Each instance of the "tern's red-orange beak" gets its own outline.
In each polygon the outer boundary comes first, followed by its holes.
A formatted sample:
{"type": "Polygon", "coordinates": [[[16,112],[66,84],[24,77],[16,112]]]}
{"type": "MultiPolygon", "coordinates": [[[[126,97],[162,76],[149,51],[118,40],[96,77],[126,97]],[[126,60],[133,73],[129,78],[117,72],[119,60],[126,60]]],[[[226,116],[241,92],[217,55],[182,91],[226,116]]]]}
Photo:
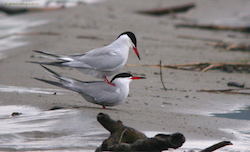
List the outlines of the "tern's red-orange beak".
{"type": "Polygon", "coordinates": [[[135,53],[139,59],[140,61],[140,56],[138,51],[136,47],[133,47],[133,49],[135,53]]]}
{"type": "Polygon", "coordinates": [[[134,80],[141,79],[146,79],[146,77],[142,77],[134,76],[130,79],[134,80]]]}

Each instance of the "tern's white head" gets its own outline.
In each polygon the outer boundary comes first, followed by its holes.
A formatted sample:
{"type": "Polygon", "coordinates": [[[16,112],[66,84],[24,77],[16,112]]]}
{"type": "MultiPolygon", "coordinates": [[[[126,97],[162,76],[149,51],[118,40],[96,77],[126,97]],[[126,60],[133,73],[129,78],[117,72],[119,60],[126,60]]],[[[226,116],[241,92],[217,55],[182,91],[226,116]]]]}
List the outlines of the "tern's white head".
{"type": "Polygon", "coordinates": [[[113,77],[113,80],[112,78],[111,83],[115,85],[118,89],[117,91],[119,92],[120,96],[120,100],[123,101],[124,101],[127,96],[128,96],[129,92],[129,85],[132,80],[142,79],[146,79],[147,78],[143,77],[134,76],[128,73],[120,73],[113,77]]]}
{"type": "Polygon", "coordinates": [[[117,74],[116,77],[115,75],[111,81],[111,83],[116,84],[114,85],[119,84],[128,84],[133,80],[141,79],[145,79],[147,78],[143,77],[134,76],[129,73],[119,73],[121,74],[117,74]]]}
{"type": "Polygon", "coordinates": [[[135,36],[134,33],[130,32],[131,31],[127,31],[122,33],[116,38],[118,39],[122,39],[123,38],[129,40],[128,42],[132,47],[136,55],[138,56],[138,57],[140,61],[139,51],[138,53],[137,46],[137,41],[135,36]]]}
{"type": "Polygon", "coordinates": [[[134,76],[128,73],[119,73],[121,74],[117,74],[116,77],[115,75],[111,81],[111,83],[123,90],[127,92],[129,91],[129,85],[132,80],[142,79],[146,79],[147,78],[143,77],[134,76]]]}

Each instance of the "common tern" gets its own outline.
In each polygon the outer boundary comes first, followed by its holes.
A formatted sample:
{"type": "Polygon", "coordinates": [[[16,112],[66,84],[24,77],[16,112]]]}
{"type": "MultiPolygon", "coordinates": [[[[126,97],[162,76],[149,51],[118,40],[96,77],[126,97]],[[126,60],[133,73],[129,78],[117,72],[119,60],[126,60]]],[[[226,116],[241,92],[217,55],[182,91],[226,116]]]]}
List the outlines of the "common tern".
{"type": "Polygon", "coordinates": [[[109,84],[104,81],[83,81],[67,77],[64,77],[48,68],[42,65],[41,66],[47,70],[52,77],[56,78],[61,81],[59,82],[58,82],[37,78],[34,79],[51,84],[60,87],[73,91],[77,92],[87,101],[95,104],[102,105],[104,109],[108,106],[114,106],[123,103],[127,97],[129,93],[129,85],[132,80],[142,79],[146,79],[147,78],[143,77],[134,76],[128,73],[122,73],[115,75],[111,81],[112,85],[109,84]]]}
{"type": "Polygon", "coordinates": [[[139,51],[138,53],[137,46],[137,41],[135,36],[133,32],[128,31],[120,34],[115,41],[108,45],[100,48],[94,49],[83,54],[61,55],[57,55],[49,53],[36,50],[32,50],[35,52],[45,55],[49,58],[54,60],[58,60],[55,62],[39,62],[31,61],[31,63],[35,63],[39,64],[56,66],[63,67],[70,67],[75,68],[85,74],[87,74],[97,78],[102,78],[106,81],[109,82],[107,78],[107,77],[112,75],[116,73],[123,67],[124,67],[127,61],[130,48],[132,48],[139,59],[140,61],[139,51]]]}

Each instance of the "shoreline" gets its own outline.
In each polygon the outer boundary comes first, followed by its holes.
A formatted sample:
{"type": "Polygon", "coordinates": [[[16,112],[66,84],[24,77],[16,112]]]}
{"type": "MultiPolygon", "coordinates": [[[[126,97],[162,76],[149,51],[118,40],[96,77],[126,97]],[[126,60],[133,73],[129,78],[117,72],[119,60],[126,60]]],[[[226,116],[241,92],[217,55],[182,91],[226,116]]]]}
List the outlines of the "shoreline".
{"type": "MultiPolygon", "coordinates": [[[[31,43],[28,45],[8,50],[7,52],[11,52],[8,58],[2,59],[0,65],[0,85],[32,88],[55,89],[64,90],[32,79],[32,77],[51,79],[39,65],[28,63],[26,61],[41,61],[43,60],[30,50],[38,50],[50,52],[57,54],[71,54],[75,53],[86,52],[94,48],[109,44],[112,41],[117,37],[119,33],[129,30],[134,31],[137,37],[138,47],[142,60],[138,60],[131,50],[127,64],[159,64],[159,59],[164,64],[179,64],[201,62],[222,62],[249,61],[249,52],[239,52],[220,50],[206,44],[206,41],[182,39],[178,38],[178,35],[193,35],[202,37],[215,38],[231,41],[238,40],[237,37],[247,42],[242,33],[229,31],[214,31],[194,29],[179,28],[177,29],[173,27],[174,23],[178,21],[168,16],[160,17],[155,17],[137,14],[134,11],[143,8],[149,8],[164,2],[157,1],[157,2],[148,1],[142,4],[142,0],[135,2],[131,1],[127,2],[110,0],[105,2],[88,5],[82,5],[72,8],[50,12],[33,13],[18,15],[19,18],[23,18],[44,20],[55,20],[46,24],[28,28],[26,31],[33,32],[54,32],[60,34],[56,36],[44,35],[23,36],[21,39],[31,43]],[[234,34],[237,38],[231,38],[227,36],[234,34]],[[97,9],[101,13],[94,15],[97,9]]],[[[230,81],[245,82],[246,86],[250,86],[249,78],[249,74],[231,73],[226,73],[215,70],[205,72],[176,70],[172,69],[162,69],[164,83],[168,90],[163,89],[159,74],[159,68],[141,66],[137,67],[125,66],[121,72],[130,72],[135,75],[144,75],[148,78],[139,82],[132,82],[130,86],[130,93],[126,103],[103,111],[100,106],[89,103],[76,93],[68,91],[63,91],[64,95],[57,95],[30,93],[30,94],[0,92],[1,98],[0,105],[30,105],[46,110],[55,106],[62,106],[68,108],[79,106],[81,110],[86,111],[93,115],[103,112],[108,114],[114,119],[120,119],[126,125],[143,131],[176,132],[181,132],[186,136],[187,140],[220,140],[225,139],[234,141],[238,141],[238,135],[219,130],[224,129],[240,130],[241,126],[249,126],[249,120],[238,120],[207,116],[210,113],[219,113],[223,111],[231,111],[243,106],[249,106],[249,97],[246,95],[231,95],[220,93],[205,93],[196,91],[202,89],[222,89],[229,88],[226,84],[230,81]]],[[[83,74],[74,69],[51,67],[50,68],[64,75],[85,81],[98,80],[83,74]]],[[[200,13],[204,15],[205,11],[199,10],[205,6],[197,0],[198,7],[192,17],[196,19],[201,19],[200,13]]],[[[247,2],[238,2],[233,10],[235,11],[247,2]]],[[[204,2],[210,5],[211,11],[216,8],[212,2],[204,2]]],[[[169,5],[182,3],[180,1],[170,1],[169,5]]],[[[220,8],[225,0],[220,0],[220,8]]],[[[223,6],[222,10],[227,10],[223,6]]],[[[231,3],[229,7],[233,7],[231,3]]]]}

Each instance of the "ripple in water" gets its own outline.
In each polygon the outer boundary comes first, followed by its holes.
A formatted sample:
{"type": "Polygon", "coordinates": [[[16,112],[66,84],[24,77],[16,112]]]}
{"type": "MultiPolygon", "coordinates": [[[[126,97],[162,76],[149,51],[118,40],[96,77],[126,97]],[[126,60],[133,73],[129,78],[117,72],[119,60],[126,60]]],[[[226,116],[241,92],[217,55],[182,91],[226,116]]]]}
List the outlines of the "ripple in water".
{"type": "MultiPolygon", "coordinates": [[[[94,151],[102,142],[105,139],[109,136],[109,132],[100,126],[96,120],[96,116],[80,109],[64,109],[48,111],[43,111],[37,108],[28,106],[16,106],[12,105],[10,106],[0,106],[0,151],[48,151],[53,152],[74,151],[94,151]],[[18,112],[22,114],[18,116],[10,116],[14,112],[18,112]]],[[[231,142],[235,145],[223,147],[216,152],[246,152],[250,149],[249,145],[250,137],[250,132],[248,127],[246,130],[220,129],[224,131],[233,134],[238,137],[238,139],[231,142]]],[[[175,152],[188,152],[190,151],[197,152],[220,141],[201,141],[187,140],[181,148],[174,150],[169,150],[175,152]]],[[[153,137],[154,135],[163,132],[148,131],[143,132],[149,137],[153,137]]]]}
{"type": "Polygon", "coordinates": [[[50,111],[42,111],[37,108],[25,106],[1,106],[0,109],[1,113],[0,120],[0,151],[25,151],[32,151],[36,150],[45,151],[79,151],[94,151],[102,142],[109,134],[101,128],[95,124],[96,120],[96,116],[93,116],[83,111],[72,109],[66,109],[50,111]],[[19,112],[23,115],[15,116],[10,116],[14,112],[19,112]]]}

